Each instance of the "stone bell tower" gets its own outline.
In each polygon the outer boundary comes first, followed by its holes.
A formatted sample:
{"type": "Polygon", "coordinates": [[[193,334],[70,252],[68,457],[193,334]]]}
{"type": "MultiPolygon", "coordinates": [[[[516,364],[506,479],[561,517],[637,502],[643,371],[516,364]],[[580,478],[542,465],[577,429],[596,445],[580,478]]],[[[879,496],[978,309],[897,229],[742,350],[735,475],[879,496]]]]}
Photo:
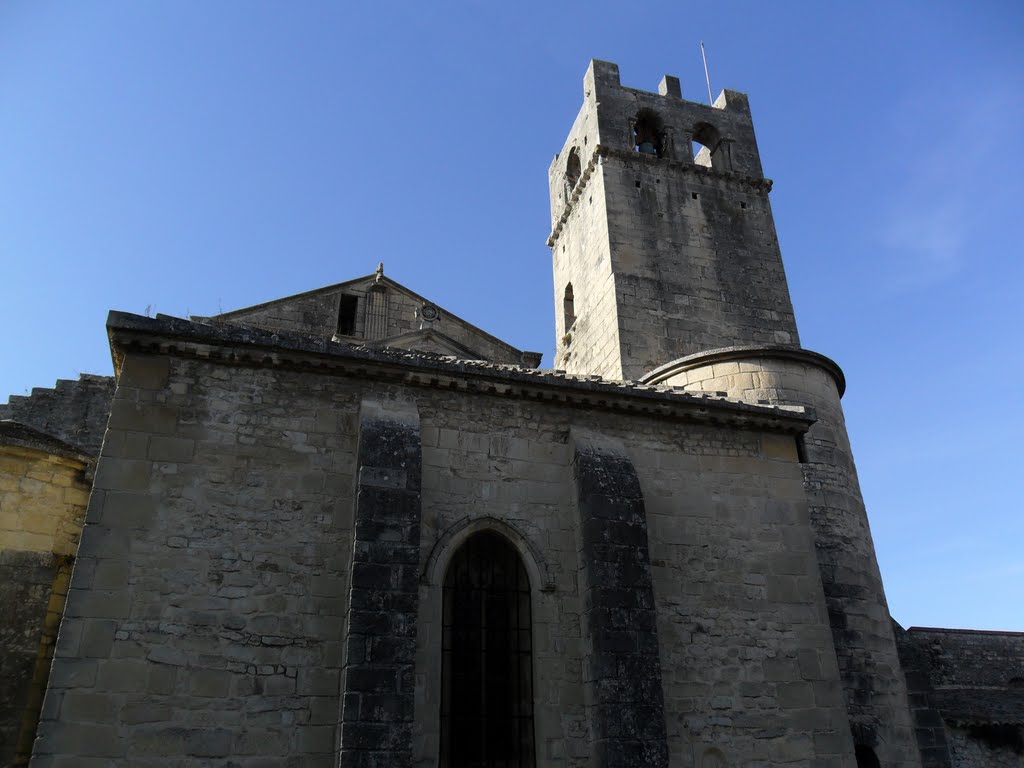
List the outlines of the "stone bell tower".
{"type": "Polygon", "coordinates": [[[677,77],[663,77],[657,94],[621,86],[617,65],[593,60],[584,78],[584,102],[563,147],[549,169],[556,320],[556,366],[573,373],[675,386],[694,391],[723,391],[747,402],[811,406],[818,417],[799,449],[820,574],[857,757],[889,766],[921,765],[886,601],[840,404],[845,385],[841,369],[827,357],[801,348],[768,196],[772,182],[763,176],[747,96],[725,89],[711,106],[683,100],[677,77]]]}
{"type": "Polygon", "coordinates": [[[635,380],[662,363],[703,350],[739,344],[778,344],[798,347],[799,341],[768,199],[771,182],[763,176],[746,95],[725,90],[713,106],[682,100],[678,79],[666,75],[657,94],[620,86],[617,65],[593,61],[584,79],[585,100],[564,146],[549,169],[557,338],[556,366],[572,373],[600,374],[609,378],[635,380]]]}

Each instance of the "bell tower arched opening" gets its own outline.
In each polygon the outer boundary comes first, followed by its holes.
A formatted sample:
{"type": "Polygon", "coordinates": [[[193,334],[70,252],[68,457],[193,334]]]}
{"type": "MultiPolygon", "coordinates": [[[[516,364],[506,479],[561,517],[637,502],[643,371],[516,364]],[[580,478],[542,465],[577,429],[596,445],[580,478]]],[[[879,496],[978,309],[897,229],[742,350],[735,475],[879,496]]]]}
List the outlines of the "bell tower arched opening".
{"type": "Polygon", "coordinates": [[[663,157],[665,149],[665,130],[663,121],[657,113],[650,109],[641,109],[637,115],[633,125],[635,150],[643,154],[648,154],[663,157]]]}

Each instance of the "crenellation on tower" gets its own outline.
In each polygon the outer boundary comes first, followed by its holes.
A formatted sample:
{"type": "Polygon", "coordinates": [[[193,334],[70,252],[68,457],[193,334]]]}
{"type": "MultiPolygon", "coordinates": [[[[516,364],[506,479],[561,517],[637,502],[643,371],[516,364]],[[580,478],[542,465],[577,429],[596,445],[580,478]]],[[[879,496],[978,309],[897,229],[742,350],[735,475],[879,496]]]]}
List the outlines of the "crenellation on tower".
{"type": "Polygon", "coordinates": [[[664,96],[671,96],[677,98],[682,99],[681,83],[678,77],[671,75],[664,75],[659,83],[658,90],[659,95],[664,96]]]}

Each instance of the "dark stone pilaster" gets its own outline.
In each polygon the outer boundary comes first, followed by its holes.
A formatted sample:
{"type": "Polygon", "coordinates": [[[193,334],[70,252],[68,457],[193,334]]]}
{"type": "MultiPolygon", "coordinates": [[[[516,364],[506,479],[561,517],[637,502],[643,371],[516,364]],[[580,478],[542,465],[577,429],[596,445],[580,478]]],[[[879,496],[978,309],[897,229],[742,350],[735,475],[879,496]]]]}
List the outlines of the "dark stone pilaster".
{"type": "Polygon", "coordinates": [[[951,768],[952,764],[943,718],[934,701],[934,691],[930,678],[928,664],[921,650],[900,625],[893,621],[892,626],[897,649],[907,688],[908,700],[914,724],[915,734],[923,768],[951,768]]]}
{"type": "Polygon", "coordinates": [[[655,610],[651,576],[645,508],[637,474],[627,457],[578,446],[574,462],[574,469],[581,534],[582,583],[585,625],[590,645],[588,662],[585,668],[586,703],[591,731],[593,765],[603,768],[662,768],[669,763],[655,610]]]}
{"type": "Polygon", "coordinates": [[[339,765],[343,768],[403,767],[412,764],[412,731],[414,711],[414,671],[418,601],[418,571],[420,520],[421,441],[416,413],[391,414],[364,405],[359,438],[354,540],[344,674],[339,765]]]}

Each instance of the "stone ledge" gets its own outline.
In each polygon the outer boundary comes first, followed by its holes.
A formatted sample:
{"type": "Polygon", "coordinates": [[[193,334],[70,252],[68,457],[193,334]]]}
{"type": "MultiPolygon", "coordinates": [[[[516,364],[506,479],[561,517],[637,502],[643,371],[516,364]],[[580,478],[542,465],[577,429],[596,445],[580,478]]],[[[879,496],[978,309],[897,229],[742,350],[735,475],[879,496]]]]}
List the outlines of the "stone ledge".
{"type": "Polygon", "coordinates": [[[973,635],[1006,636],[1024,638],[1024,631],[996,630],[972,629],[929,627],[912,626],[906,629],[907,634],[922,633],[937,633],[961,635],[973,635]]]}
{"type": "Polygon", "coordinates": [[[978,688],[948,689],[936,688],[933,694],[937,708],[946,722],[969,725],[974,724],[991,724],[1024,725],[1024,691],[978,688]]]}
{"type": "Polygon", "coordinates": [[[562,372],[467,360],[412,351],[351,345],[293,333],[274,332],[219,323],[208,325],[162,315],[152,318],[119,312],[109,313],[107,326],[118,375],[126,351],[201,359],[223,364],[253,367],[277,366],[296,370],[397,382],[417,386],[560,403],[565,405],[622,412],[641,413],[705,424],[725,424],[735,427],[802,435],[815,420],[813,409],[796,406],[755,405],[706,393],[689,393],[673,387],[658,387],[639,382],[608,381],[598,376],[573,376],[562,372]]]}
{"type": "Polygon", "coordinates": [[[840,367],[833,360],[822,354],[797,347],[789,347],[777,345],[752,345],[720,348],[684,356],[652,370],[641,377],[639,381],[646,384],[658,384],[680,373],[713,364],[753,358],[779,358],[792,360],[825,369],[835,381],[840,398],[845,392],[846,386],[845,377],[840,367]]]}

